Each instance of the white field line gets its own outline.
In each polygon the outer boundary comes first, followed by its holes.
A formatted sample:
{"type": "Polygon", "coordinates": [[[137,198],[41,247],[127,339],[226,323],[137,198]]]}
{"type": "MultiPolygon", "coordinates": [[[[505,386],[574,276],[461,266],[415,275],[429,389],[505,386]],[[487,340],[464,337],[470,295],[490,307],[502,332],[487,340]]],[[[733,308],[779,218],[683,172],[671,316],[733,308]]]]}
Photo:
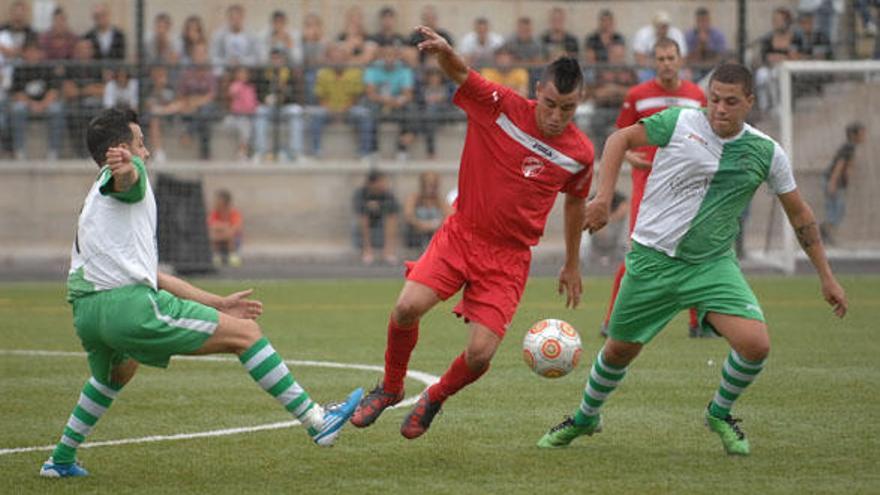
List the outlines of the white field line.
{"type": "MultiPolygon", "coordinates": [[[[198,432],[150,436],[84,443],[78,448],[87,448],[168,441],[185,440],[200,438],[215,437],[286,428],[301,424],[296,420],[286,421],[243,427],[221,429],[198,432]]],[[[292,366],[332,368],[383,372],[384,368],[380,366],[319,361],[285,360],[286,363],[292,366]]],[[[85,357],[86,353],[80,352],[52,351],[42,350],[6,350],[0,349],[0,356],[74,357],[85,357]]],[[[56,447],[52,445],[9,448],[0,448],[0,456],[21,453],[39,451],[51,451],[56,447]]],[[[225,356],[175,356],[174,360],[213,362],[227,361],[232,362],[238,362],[236,358],[225,356]]],[[[439,377],[428,373],[409,369],[406,376],[423,383],[427,387],[439,381],[439,377]]],[[[391,408],[399,408],[411,406],[418,400],[419,394],[407,398],[391,408]]]]}

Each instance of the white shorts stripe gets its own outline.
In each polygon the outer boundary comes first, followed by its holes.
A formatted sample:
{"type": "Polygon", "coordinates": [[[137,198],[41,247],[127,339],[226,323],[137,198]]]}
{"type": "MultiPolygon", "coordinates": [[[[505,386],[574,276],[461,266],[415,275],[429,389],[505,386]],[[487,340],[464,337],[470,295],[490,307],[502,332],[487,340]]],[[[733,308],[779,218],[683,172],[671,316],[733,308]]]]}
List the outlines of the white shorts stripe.
{"type": "Polygon", "coordinates": [[[107,408],[102,406],[91,399],[87,396],[81,392],[78,405],[83,409],[94,417],[99,418],[106,412],[107,408]]]}
{"type": "Polygon", "coordinates": [[[496,120],[496,124],[510,137],[526,148],[552,163],[560,167],[573,174],[580,172],[586,166],[573,159],[534,137],[519,128],[502,112],[496,120]]]}
{"type": "Polygon", "coordinates": [[[268,390],[276,384],[285,376],[290,373],[287,366],[282,362],[270,371],[258,381],[259,385],[265,390],[268,390]]]}
{"type": "Polygon", "coordinates": [[[118,396],[118,391],[112,389],[98,382],[94,377],[90,377],[89,383],[103,395],[110,399],[114,399],[118,396]]]}
{"type": "Polygon", "coordinates": [[[286,406],[289,404],[304,392],[304,391],[300,385],[294,381],[294,383],[275,398],[283,405],[286,406]]]}
{"type": "Polygon", "coordinates": [[[713,402],[725,409],[730,409],[734,402],[727,399],[722,396],[716,391],[716,393],[713,399],[713,402]]]}
{"type": "Polygon", "coordinates": [[[217,322],[187,318],[181,318],[175,319],[170,316],[161,314],[159,310],[158,305],[152,295],[148,295],[149,298],[153,306],[156,318],[170,326],[186,329],[208,334],[213,334],[217,326],[217,322]]]}
{"type": "Polygon", "coordinates": [[[608,387],[615,387],[619,384],[620,380],[613,381],[605,378],[598,374],[595,369],[591,369],[590,378],[599,384],[608,387]]]}
{"type": "Polygon", "coordinates": [[[65,435],[62,435],[60,442],[72,448],[77,448],[80,444],[81,443],[65,435]]]}
{"type": "Polygon", "coordinates": [[[746,361],[734,351],[731,351],[730,356],[737,365],[745,369],[756,372],[762,370],[764,362],[757,364],[744,362],[746,361]]]}
{"type": "Polygon", "coordinates": [[[251,371],[262,363],[268,357],[275,353],[275,349],[269,344],[262,349],[244,363],[245,368],[249,371],[251,371]]]}
{"type": "Polygon", "coordinates": [[[71,415],[68,422],[67,426],[76,432],[86,437],[91,431],[92,427],[73,415],[71,415]]]}
{"type": "Polygon", "coordinates": [[[744,382],[751,383],[755,379],[755,375],[750,375],[744,374],[734,369],[729,363],[730,362],[725,361],[723,368],[726,373],[730,376],[736,379],[744,382]]]}

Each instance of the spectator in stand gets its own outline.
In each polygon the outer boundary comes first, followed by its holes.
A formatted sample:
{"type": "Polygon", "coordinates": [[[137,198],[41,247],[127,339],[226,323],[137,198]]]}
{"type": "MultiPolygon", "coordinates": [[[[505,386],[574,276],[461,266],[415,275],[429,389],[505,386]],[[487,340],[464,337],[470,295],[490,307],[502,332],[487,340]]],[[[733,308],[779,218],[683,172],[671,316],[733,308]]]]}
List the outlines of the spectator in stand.
{"type": "Polygon", "coordinates": [[[9,16],[9,21],[0,27],[0,31],[6,39],[0,46],[0,53],[7,59],[15,59],[21,57],[25,44],[38,41],[37,33],[31,28],[29,16],[30,12],[30,6],[24,1],[15,1],[10,5],[9,16]]]}
{"type": "Polygon", "coordinates": [[[507,46],[503,46],[496,50],[493,66],[482,68],[480,72],[484,78],[491,82],[503,85],[514,90],[518,94],[523,97],[527,97],[529,89],[529,75],[527,70],[522,67],[514,66],[514,58],[513,54],[507,46]]]}
{"type": "Polygon", "coordinates": [[[596,149],[603,149],[605,140],[610,133],[629,89],[638,83],[638,77],[634,70],[625,65],[626,49],[624,43],[612,43],[606,50],[608,66],[597,69],[593,88],[591,88],[594,104],[594,109],[590,124],[590,136],[596,149]]]}
{"type": "Polygon", "coordinates": [[[866,131],[864,125],[859,122],[851,122],[846,129],[846,143],[839,148],[823,176],[823,186],[825,198],[825,218],[820,227],[820,232],[824,242],[830,245],[836,245],[836,230],[843,221],[846,211],[846,190],[849,184],[854,164],[854,158],[856,147],[864,142],[866,138],[866,131]]]}
{"type": "Polygon", "coordinates": [[[302,158],[304,147],[304,92],[302,71],[298,68],[291,67],[283,50],[275,49],[270,53],[270,66],[262,71],[257,81],[257,93],[259,104],[256,113],[254,162],[260,162],[270,150],[269,141],[272,137],[270,130],[270,122],[277,124],[285,121],[288,133],[285,139],[277,143],[272,139],[273,144],[272,149],[277,161],[296,162],[302,158]],[[281,145],[286,141],[286,146],[281,145]]]}
{"type": "Polygon", "coordinates": [[[421,251],[426,248],[432,237],[447,216],[451,214],[451,208],[439,194],[439,176],[433,172],[422,172],[419,176],[419,189],[408,197],[404,206],[405,234],[406,246],[421,251]]]}
{"type": "Polygon", "coordinates": [[[176,64],[180,59],[180,54],[171,34],[172,24],[171,16],[166,12],[160,12],[155,16],[153,24],[153,31],[147,38],[145,43],[146,59],[148,64],[176,64]]]}
{"type": "Polygon", "coordinates": [[[490,27],[489,20],[485,17],[478,17],[474,22],[474,30],[466,34],[462,38],[460,48],[460,52],[468,65],[478,68],[492,63],[495,51],[504,44],[504,39],[500,34],[490,31],[490,27]]]}
{"type": "Polygon", "coordinates": [[[316,13],[308,13],[303,20],[303,61],[307,68],[311,70],[324,63],[324,53],[326,49],[326,43],[324,37],[324,28],[322,19],[316,13]]]}
{"type": "Polygon", "coordinates": [[[546,60],[551,61],[563,55],[568,55],[577,58],[579,57],[579,48],[577,38],[571,33],[566,30],[566,13],[564,9],[560,7],[554,7],[549,14],[549,28],[541,37],[541,42],[543,47],[546,60]]]}
{"type": "Polygon", "coordinates": [[[374,43],[379,46],[398,45],[404,45],[406,42],[405,38],[398,32],[397,25],[397,13],[392,7],[386,6],[379,11],[379,30],[369,38],[374,43]]]}
{"type": "Polygon", "coordinates": [[[398,261],[396,253],[398,233],[398,216],[400,208],[398,201],[390,189],[390,182],[385,174],[377,170],[373,170],[368,175],[364,186],[356,190],[353,196],[353,209],[357,220],[354,235],[354,245],[361,250],[361,259],[364,264],[372,264],[375,260],[375,250],[382,250],[384,262],[395,266],[398,261]]]}
{"type": "Polygon", "coordinates": [[[212,35],[210,54],[210,61],[216,66],[215,70],[218,74],[222,72],[222,67],[242,66],[253,66],[259,62],[259,50],[256,38],[252,36],[244,30],[245,10],[241,4],[233,4],[226,9],[226,17],[227,23],[225,27],[218,28],[212,35]]]}
{"type": "Polygon", "coordinates": [[[657,41],[663,38],[669,38],[676,42],[680,48],[682,57],[687,57],[687,42],[681,30],[671,25],[671,17],[666,11],[659,11],[653,17],[652,24],[644,26],[637,31],[633,39],[632,48],[636,64],[644,69],[640,74],[640,79],[644,81],[653,78],[655,74],[652,68],[654,63],[653,49],[657,41]]]}
{"type": "Polygon", "coordinates": [[[598,18],[598,26],[596,30],[586,37],[584,46],[585,54],[585,60],[588,65],[599,63],[609,63],[609,50],[612,45],[622,46],[625,47],[625,37],[615,30],[615,21],[613,13],[609,9],[604,9],[600,11],[598,18]]]}
{"type": "Polygon", "coordinates": [[[813,13],[809,12],[801,12],[798,17],[798,26],[795,30],[794,34],[793,43],[798,53],[798,58],[810,60],[826,60],[832,58],[832,47],[831,42],[824,32],[816,29],[815,24],[815,17],[813,13]]]}
{"type": "Polygon", "coordinates": [[[227,89],[227,95],[229,100],[230,122],[238,138],[238,157],[240,161],[246,160],[254,127],[254,116],[258,107],[257,89],[251,79],[250,70],[246,67],[238,67],[232,70],[232,80],[227,89]]]}
{"type": "Polygon", "coordinates": [[[217,94],[217,80],[209,65],[209,58],[208,47],[203,43],[198,43],[192,46],[192,62],[193,66],[184,68],[178,78],[176,91],[180,108],[180,112],[187,124],[187,134],[184,139],[187,140],[194,135],[199,139],[199,156],[203,159],[210,159],[210,145],[211,123],[215,116],[216,106],[214,102],[217,94]]]}
{"type": "Polygon", "coordinates": [[[181,62],[185,65],[192,64],[192,55],[193,47],[199,44],[203,44],[207,45],[207,39],[202,21],[199,16],[193,15],[186,18],[183,26],[179,43],[176,50],[181,55],[181,62]]]}
{"type": "Polygon", "coordinates": [[[149,129],[149,137],[151,142],[152,158],[156,163],[163,163],[167,161],[167,156],[164,150],[162,138],[161,125],[163,119],[167,120],[180,112],[181,104],[177,98],[174,89],[169,85],[168,68],[163,66],[155,66],[150,68],[150,84],[146,101],[147,112],[145,121],[149,129]]]}
{"type": "Polygon", "coordinates": [[[102,3],[94,6],[92,10],[92,15],[94,26],[91,30],[86,33],[84,37],[92,42],[94,50],[94,56],[96,60],[110,60],[121,61],[125,59],[126,53],[126,41],[125,34],[119,29],[111,25],[111,17],[109,8],[106,4],[102,3]]]}
{"type": "Polygon", "coordinates": [[[533,33],[532,22],[531,18],[527,17],[521,17],[517,20],[516,31],[508,40],[505,45],[512,55],[515,62],[519,64],[537,64],[541,62],[543,58],[543,50],[542,46],[536,39],[533,33]]]}
{"type": "Polygon", "coordinates": [[[361,158],[365,158],[372,152],[373,142],[373,121],[370,110],[359,104],[365,92],[363,71],[360,67],[346,66],[347,48],[340,43],[331,43],[327,49],[327,58],[328,66],[322,68],[317,72],[314,90],[319,106],[309,108],[309,130],[312,152],[317,158],[322,156],[322,139],[324,127],[329,120],[344,120],[358,128],[358,153],[361,158]]]}
{"type": "MultiPolygon", "coordinates": [[[[421,24],[432,29],[442,37],[452,46],[454,46],[454,41],[452,36],[446,29],[440,28],[436,8],[432,5],[426,5],[421,12],[421,24]]],[[[407,60],[418,60],[419,64],[424,65],[428,57],[427,52],[421,52],[416,48],[419,43],[425,40],[424,36],[419,32],[414,30],[410,36],[408,43],[411,47],[407,49],[407,60]]],[[[412,62],[411,65],[416,66],[412,62]]]]}
{"type": "Polygon", "coordinates": [[[349,8],[345,14],[344,30],[337,37],[337,41],[342,42],[342,46],[346,53],[346,58],[349,63],[357,65],[366,65],[372,62],[376,53],[376,44],[370,41],[363,20],[363,12],[359,6],[356,5],[349,8]]]}
{"type": "Polygon", "coordinates": [[[270,17],[270,27],[263,32],[259,37],[260,43],[260,62],[263,64],[269,64],[273,49],[280,51],[284,59],[295,65],[299,66],[303,64],[304,59],[302,34],[298,29],[292,28],[288,25],[288,19],[286,14],[281,10],[275,10],[270,17]]]}
{"type": "Polygon", "coordinates": [[[133,109],[138,108],[138,79],[130,77],[128,70],[124,69],[120,69],[114,72],[114,78],[109,81],[105,86],[103,97],[103,107],[108,108],[119,107],[133,109]]]}
{"type": "Polygon", "coordinates": [[[815,16],[817,28],[832,45],[838,42],[838,36],[839,16],[845,12],[846,2],[843,0],[800,0],[798,7],[799,12],[811,13],[815,16]]]}
{"type": "Polygon", "coordinates": [[[238,209],[233,206],[231,193],[224,188],[216,192],[213,207],[208,217],[207,221],[213,256],[213,262],[215,266],[228,265],[236,268],[241,265],[241,259],[239,255],[243,232],[243,219],[238,209]]]}
{"type": "Polygon", "coordinates": [[[39,43],[45,54],[47,60],[67,60],[73,58],[74,47],[79,39],[77,35],[70,30],[67,20],[66,12],[60,7],[56,7],[53,12],[52,17],[52,22],[50,28],[39,36],[39,43]]]}
{"type": "Polygon", "coordinates": [[[435,134],[438,127],[445,122],[452,119],[457,112],[457,108],[452,103],[452,98],[455,88],[436,65],[425,68],[422,73],[423,81],[419,86],[419,90],[424,120],[422,126],[428,159],[433,160],[436,156],[436,149],[435,134]]]}
{"type": "Polygon", "coordinates": [[[52,67],[45,64],[44,54],[35,38],[25,43],[22,52],[22,64],[14,68],[10,91],[13,97],[11,113],[11,122],[14,154],[17,160],[27,160],[26,149],[27,129],[29,118],[34,115],[45,115],[48,121],[48,160],[57,160],[62,141],[64,122],[64,106],[59,93],[60,82],[52,67]]]}
{"type": "Polygon", "coordinates": [[[695,27],[686,33],[687,49],[687,64],[693,67],[695,80],[700,78],[710,72],[713,66],[718,64],[726,57],[728,52],[726,40],[724,34],[712,25],[710,13],[706,7],[698,7],[695,13],[695,27]]]}
{"type": "Polygon", "coordinates": [[[789,9],[781,7],[774,10],[771,20],[772,30],[760,39],[760,53],[761,65],[755,72],[756,99],[760,111],[765,112],[774,106],[779,101],[777,79],[777,65],[784,60],[792,60],[798,57],[794,30],[792,26],[792,15],[789,9]]]}
{"type": "Polygon", "coordinates": [[[66,108],[68,133],[71,139],[73,150],[76,157],[87,158],[91,155],[86,147],[85,134],[88,123],[102,106],[102,101],[105,85],[101,68],[95,65],[94,58],[94,47],[91,41],[81,37],[73,46],[73,63],[64,68],[64,77],[61,83],[61,92],[66,108]]]}
{"type": "MultiPolygon", "coordinates": [[[[414,139],[418,120],[413,103],[414,99],[414,71],[404,63],[400,54],[402,47],[397,45],[388,45],[379,48],[378,59],[366,69],[364,76],[367,102],[371,110],[374,121],[388,120],[400,124],[397,142],[397,159],[401,161],[407,160],[409,147],[414,139]]],[[[374,140],[373,149],[377,151],[378,147],[374,140]]],[[[377,125],[373,123],[374,135],[377,125]]]]}

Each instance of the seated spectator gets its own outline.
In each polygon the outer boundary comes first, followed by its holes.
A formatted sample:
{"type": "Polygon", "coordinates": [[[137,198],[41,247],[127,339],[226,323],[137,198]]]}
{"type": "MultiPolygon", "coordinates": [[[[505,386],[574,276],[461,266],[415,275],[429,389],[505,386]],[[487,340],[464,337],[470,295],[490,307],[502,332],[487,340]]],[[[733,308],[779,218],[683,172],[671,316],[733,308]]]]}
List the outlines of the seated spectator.
{"type": "Polygon", "coordinates": [[[436,155],[436,147],[435,136],[437,128],[445,122],[451,120],[458,112],[457,108],[452,103],[452,98],[455,88],[438,67],[428,67],[422,72],[423,80],[419,86],[422,111],[424,118],[422,129],[424,135],[428,159],[434,159],[436,155]]]}
{"type": "Polygon", "coordinates": [[[507,40],[505,45],[512,55],[515,62],[519,64],[535,64],[540,63],[543,59],[543,50],[542,46],[534,37],[531,18],[527,17],[520,17],[517,21],[516,33],[507,40]]]}
{"type": "MultiPolygon", "coordinates": [[[[414,71],[403,62],[400,53],[401,47],[390,45],[379,48],[378,59],[366,69],[364,76],[367,103],[372,112],[374,121],[388,120],[398,123],[400,127],[397,142],[397,158],[402,161],[408,159],[408,150],[415,137],[415,131],[417,118],[413,104],[414,98],[414,71]]],[[[374,145],[373,149],[379,149],[374,145]]]]}
{"type": "Polygon", "coordinates": [[[386,6],[379,11],[379,30],[368,39],[379,46],[398,45],[404,45],[406,41],[404,37],[398,32],[397,25],[397,13],[392,7],[386,6]]]}
{"type": "Polygon", "coordinates": [[[243,219],[238,209],[233,206],[231,193],[227,190],[221,189],[216,192],[213,207],[207,219],[208,229],[213,255],[213,262],[215,266],[227,265],[237,267],[241,265],[241,259],[239,253],[242,241],[243,229],[243,219]]]}
{"type": "Polygon", "coordinates": [[[553,7],[549,14],[549,29],[542,34],[541,41],[544,51],[544,56],[546,60],[551,61],[563,55],[573,56],[577,58],[579,55],[578,39],[566,29],[566,13],[564,9],[560,7],[553,7]]]}
{"type": "Polygon", "coordinates": [[[785,60],[792,60],[798,57],[794,31],[792,25],[792,15],[789,9],[781,7],[774,10],[771,20],[772,30],[760,39],[760,55],[761,65],[755,72],[755,78],[756,96],[759,110],[763,112],[767,111],[779,101],[777,78],[777,65],[785,60]]]}
{"type": "Polygon", "coordinates": [[[273,142],[271,149],[277,161],[295,162],[300,160],[304,150],[304,132],[303,97],[304,93],[302,73],[299,69],[290,67],[283,51],[276,49],[270,54],[270,66],[261,71],[257,84],[257,93],[259,104],[256,113],[254,162],[261,162],[270,150],[269,141],[272,137],[270,130],[270,122],[278,124],[285,121],[288,133],[284,142],[273,142]]]}
{"type": "Polygon", "coordinates": [[[22,63],[14,68],[10,90],[13,100],[11,112],[11,121],[14,155],[17,160],[27,160],[26,150],[27,128],[30,117],[34,115],[45,115],[48,120],[48,160],[57,160],[62,141],[64,122],[64,106],[59,93],[60,82],[52,67],[45,64],[44,55],[36,40],[32,39],[24,45],[22,53],[22,63]]]}
{"type": "Polygon", "coordinates": [[[246,67],[233,68],[233,78],[227,90],[229,101],[230,121],[238,137],[238,160],[246,160],[254,125],[254,118],[258,105],[257,90],[251,79],[250,70],[246,67]]]}
{"type": "MultiPolygon", "coordinates": [[[[421,12],[421,24],[432,29],[452,46],[454,46],[454,40],[451,34],[446,30],[439,26],[438,17],[436,9],[433,5],[426,5],[421,12]]],[[[410,61],[410,65],[417,66],[414,62],[416,59],[420,65],[424,65],[428,57],[428,53],[417,50],[417,45],[425,39],[418,31],[413,31],[409,38],[408,43],[410,46],[405,53],[406,58],[410,61]]]]}
{"type": "Polygon", "coordinates": [[[101,68],[94,62],[94,46],[91,41],[81,37],[74,45],[73,52],[73,59],[75,63],[65,67],[63,80],[61,84],[61,92],[66,109],[68,133],[71,139],[75,156],[87,159],[90,155],[86,146],[85,133],[88,123],[98,110],[102,108],[105,84],[101,68]]]}
{"type": "Polygon", "coordinates": [[[206,44],[208,43],[202,21],[200,17],[194,15],[186,18],[181,32],[181,36],[176,51],[180,54],[181,62],[185,65],[192,64],[192,55],[193,47],[198,44],[206,44]]]}
{"type": "Polygon", "coordinates": [[[694,66],[694,79],[699,79],[711,71],[712,66],[717,65],[723,58],[727,56],[728,50],[725,37],[721,31],[712,25],[710,13],[706,7],[698,7],[695,13],[695,27],[686,33],[687,49],[687,55],[686,60],[689,65],[694,66]]]}
{"type": "MultiPolygon", "coordinates": [[[[652,24],[644,26],[637,31],[633,39],[632,48],[636,64],[643,68],[650,69],[653,64],[653,50],[654,46],[659,39],[665,38],[669,38],[677,42],[681,50],[683,57],[687,58],[687,42],[681,30],[675,27],[671,26],[671,18],[667,12],[663,11],[658,11],[653,18],[652,24]]],[[[640,80],[646,80],[654,77],[653,70],[645,70],[640,76],[640,80]]]]}
{"type": "Polygon", "coordinates": [[[798,17],[798,26],[795,30],[794,34],[793,43],[798,53],[799,58],[809,60],[826,60],[832,58],[832,47],[831,42],[824,32],[815,28],[815,15],[810,12],[801,12],[798,17]]]}
{"type": "Polygon", "coordinates": [[[166,12],[160,12],[155,16],[153,24],[153,31],[148,37],[145,42],[146,59],[148,64],[176,64],[180,59],[180,54],[174,41],[171,34],[172,22],[171,16],[166,12]]]}
{"type": "Polygon", "coordinates": [[[488,80],[510,88],[523,97],[527,97],[529,89],[529,75],[527,70],[521,67],[514,67],[514,58],[512,53],[507,46],[503,46],[495,51],[494,63],[492,67],[486,67],[480,71],[484,78],[488,80]]]}
{"type": "Polygon", "coordinates": [[[208,47],[201,42],[192,47],[192,66],[184,68],[179,75],[176,90],[180,112],[187,124],[187,134],[186,139],[194,135],[199,139],[199,156],[203,159],[210,159],[210,143],[211,125],[216,109],[215,100],[217,92],[217,80],[209,65],[208,47]]]}
{"type": "Polygon", "coordinates": [[[169,85],[168,70],[165,66],[155,66],[150,69],[150,77],[146,103],[147,112],[145,120],[149,129],[149,136],[152,152],[152,159],[160,164],[168,160],[164,150],[162,138],[161,125],[163,120],[173,116],[180,112],[181,104],[177,98],[174,89],[169,85]]]}
{"type": "Polygon", "coordinates": [[[215,65],[215,73],[222,74],[222,67],[228,67],[241,65],[246,66],[256,65],[259,61],[259,51],[256,39],[244,30],[245,10],[241,4],[233,4],[226,9],[226,26],[217,29],[212,36],[210,61],[215,65]]]}
{"type": "Polygon", "coordinates": [[[112,60],[121,61],[125,59],[126,53],[126,41],[125,34],[119,29],[111,25],[110,9],[107,5],[102,3],[94,6],[92,12],[94,27],[83,36],[92,42],[94,50],[94,56],[96,60],[112,60]]]}
{"type": "Polygon", "coordinates": [[[306,66],[310,70],[324,63],[324,53],[326,49],[326,43],[324,37],[324,30],[322,18],[314,13],[308,13],[303,20],[303,30],[302,34],[303,40],[303,62],[306,66]]]}
{"type": "Polygon", "coordinates": [[[368,175],[364,186],[356,190],[353,196],[353,209],[356,216],[356,226],[354,230],[354,244],[361,252],[361,259],[364,264],[372,264],[376,259],[374,252],[382,249],[384,261],[389,264],[396,265],[398,261],[396,252],[398,233],[398,215],[400,208],[398,201],[390,189],[390,182],[385,174],[377,170],[373,170],[368,175]]]}
{"type": "Polygon", "coordinates": [[[124,69],[116,70],[114,77],[105,85],[103,97],[103,108],[123,107],[134,109],[138,109],[138,80],[130,77],[128,70],[124,69]]]}
{"type": "Polygon", "coordinates": [[[0,27],[0,31],[6,39],[4,43],[0,44],[0,54],[10,60],[18,58],[22,55],[24,46],[28,43],[38,43],[38,37],[36,32],[32,29],[29,18],[30,8],[27,2],[20,0],[10,3],[9,17],[9,21],[0,27]]]}
{"type": "Polygon", "coordinates": [[[343,31],[337,37],[337,41],[339,41],[345,52],[345,56],[349,63],[357,65],[366,65],[372,62],[376,53],[376,44],[370,40],[364,25],[363,16],[363,12],[359,6],[356,5],[351,7],[346,11],[343,31]]]}
{"type": "Polygon", "coordinates": [[[284,59],[295,65],[300,66],[303,62],[303,44],[302,35],[299,30],[289,27],[286,14],[281,10],[277,10],[272,13],[270,20],[270,27],[262,33],[259,38],[260,44],[260,63],[269,65],[272,51],[276,50],[280,51],[284,59]]]}
{"type": "Polygon", "coordinates": [[[474,22],[474,30],[466,34],[462,38],[460,48],[460,52],[469,66],[479,67],[490,65],[494,58],[494,52],[504,44],[504,39],[500,34],[490,31],[489,19],[483,17],[479,17],[474,22]]]}
{"type": "Polygon", "coordinates": [[[49,29],[40,35],[39,40],[40,45],[45,54],[47,60],[67,60],[72,58],[74,48],[79,38],[69,27],[66,13],[62,7],[56,7],[53,12],[51,25],[49,29]]]}
{"type": "Polygon", "coordinates": [[[590,130],[589,135],[596,149],[603,149],[605,141],[616,121],[619,111],[625,100],[626,93],[630,88],[638,83],[638,77],[633,69],[625,65],[626,49],[622,43],[613,43],[607,48],[608,66],[597,69],[596,72],[594,85],[591,89],[594,102],[594,108],[593,115],[590,121],[590,130]]]}
{"type": "Polygon", "coordinates": [[[624,36],[615,30],[615,21],[613,13],[609,9],[604,9],[599,13],[598,20],[598,29],[586,37],[584,46],[585,54],[585,59],[588,64],[603,63],[609,63],[609,50],[612,45],[625,46],[625,40],[624,36]]]}
{"type": "Polygon", "coordinates": [[[404,206],[405,234],[407,248],[425,249],[436,231],[442,224],[444,220],[451,212],[451,208],[439,194],[439,176],[433,172],[422,172],[419,177],[419,189],[408,197],[404,206]]]}
{"type": "Polygon", "coordinates": [[[324,127],[329,120],[343,120],[356,126],[358,130],[358,153],[361,158],[367,157],[372,152],[373,140],[373,123],[370,110],[359,104],[365,92],[363,69],[345,65],[347,49],[338,42],[328,45],[327,54],[328,66],[322,68],[317,72],[314,90],[319,106],[309,108],[309,130],[312,152],[317,158],[322,156],[322,139],[324,127]]]}

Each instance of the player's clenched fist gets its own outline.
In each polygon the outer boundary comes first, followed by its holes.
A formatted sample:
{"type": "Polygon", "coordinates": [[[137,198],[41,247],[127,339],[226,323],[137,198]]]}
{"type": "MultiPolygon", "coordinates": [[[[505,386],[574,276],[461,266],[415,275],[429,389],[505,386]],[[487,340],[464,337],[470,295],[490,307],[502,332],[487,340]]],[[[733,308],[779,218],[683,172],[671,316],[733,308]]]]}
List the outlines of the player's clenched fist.
{"type": "Polygon", "coordinates": [[[594,199],[594,200],[588,202],[585,212],[584,230],[594,233],[602,228],[607,224],[609,216],[609,205],[603,201],[599,201],[594,199]]]}
{"type": "Polygon", "coordinates": [[[108,149],[105,155],[107,165],[110,170],[114,180],[114,190],[119,191],[126,191],[130,186],[136,182],[138,177],[136,169],[132,161],[132,155],[128,149],[120,147],[114,147],[108,149]]]}

